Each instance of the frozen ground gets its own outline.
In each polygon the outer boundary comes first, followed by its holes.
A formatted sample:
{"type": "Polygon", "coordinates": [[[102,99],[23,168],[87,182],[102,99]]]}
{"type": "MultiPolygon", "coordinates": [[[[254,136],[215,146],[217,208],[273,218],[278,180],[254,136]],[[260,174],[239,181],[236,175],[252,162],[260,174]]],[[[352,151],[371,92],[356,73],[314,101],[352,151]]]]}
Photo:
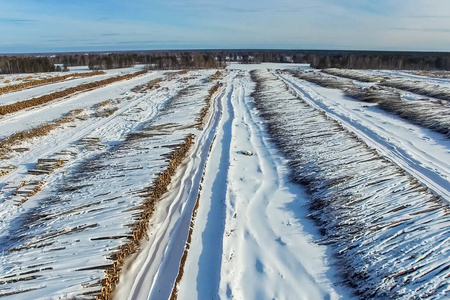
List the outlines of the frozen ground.
{"type": "MultiPolygon", "coordinates": [[[[208,71],[199,73],[193,72],[185,76],[188,80],[178,77],[162,83],[160,89],[141,93],[132,92],[115,104],[120,108],[110,117],[91,117],[86,120],[79,120],[69,126],[59,129],[45,138],[22,145],[30,148],[29,152],[17,154],[1,163],[18,166],[11,173],[1,178],[0,202],[1,220],[0,224],[2,285],[1,294],[11,294],[11,299],[24,299],[25,295],[17,292],[30,290],[31,299],[46,298],[73,297],[100,290],[97,281],[103,277],[105,266],[111,264],[110,256],[118,245],[130,235],[127,225],[133,222],[133,211],[142,202],[141,191],[150,185],[153,177],[167,164],[165,156],[171,152],[170,145],[178,143],[190,132],[195,131],[192,125],[201,107],[208,88],[212,83],[204,82],[213,72],[208,71]],[[27,171],[32,169],[39,158],[58,158],[66,161],[65,166],[50,175],[28,175],[27,171]],[[36,182],[46,182],[42,191],[19,206],[14,205],[22,196],[15,194],[20,183],[27,180],[25,187],[36,182]],[[143,137],[139,138],[140,131],[144,131],[143,137]]],[[[110,87],[110,93],[120,97],[121,86],[110,87]]],[[[150,77],[134,79],[132,86],[149,81],[150,77]]],[[[40,108],[52,112],[52,106],[40,108]]]]}
{"type": "MultiPolygon", "coordinates": [[[[126,261],[114,294],[115,299],[245,299],[345,299],[379,297],[444,299],[449,296],[449,212],[450,144],[447,137],[412,124],[375,107],[344,97],[340,91],[323,88],[296,78],[277,69],[309,69],[306,65],[284,64],[239,65],[230,64],[221,79],[211,79],[216,70],[181,72],[171,76],[157,71],[72,96],[0,118],[0,140],[20,130],[30,129],[61,117],[75,109],[84,109],[71,121],[45,136],[17,145],[30,150],[14,153],[0,162],[0,168],[12,165],[18,167],[0,179],[0,299],[92,299],[98,294],[105,271],[114,267],[114,252],[132,238],[130,228],[137,221],[142,204],[157,175],[168,166],[170,152],[189,134],[195,135],[194,144],[172,180],[167,193],[155,205],[148,232],[138,251],[126,261]],[[65,165],[48,174],[30,175],[39,159],[62,159],[65,165]],[[221,84],[213,96],[205,124],[202,129],[196,123],[210,90],[218,80],[221,84]],[[145,84],[157,78],[163,79],[155,89],[145,89],[145,84]],[[39,186],[36,195],[25,195],[39,186]],[[112,114],[102,114],[107,109],[114,109],[112,114]]],[[[75,84],[75,79],[59,84],[37,87],[22,91],[25,95],[39,95],[75,84]]],[[[103,76],[113,76],[113,72],[133,72],[137,69],[114,70],[103,76]]]]}

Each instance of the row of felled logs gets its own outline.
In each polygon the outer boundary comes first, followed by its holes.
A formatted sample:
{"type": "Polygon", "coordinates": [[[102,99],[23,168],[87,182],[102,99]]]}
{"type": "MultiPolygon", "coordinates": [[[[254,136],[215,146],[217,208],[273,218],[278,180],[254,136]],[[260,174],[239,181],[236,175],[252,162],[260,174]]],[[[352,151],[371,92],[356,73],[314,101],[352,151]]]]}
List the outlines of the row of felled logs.
{"type": "Polygon", "coordinates": [[[176,172],[178,168],[186,156],[193,143],[194,135],[190,135],[185,138],[184,142],[179,145],[179,148],[172,153],[169,164],[166,170],[158,175],[148,193],[148,195],[145,201],[142,205],[138,220],[135,224],[132,231],[132,237],[127,243],[120,246],[117,252],[112,255],[112,257],[115,261],[112,267],[105,271],[105,278],[100,281],[102,286],[100,292],[95,299],[102,300],[108,300],[112,299],[112,294],[119,280],[120,273],[125,260],[132,254],[136,252],[139,247],[141,242],[147,235],[149,222],[154,210],[155,203],[168,191],[168,187],[171,182],[172,177],[176,172]]]}
{"type": "Polygon", "coordinates": [[[199,115],[196,120],[197,124],[196,123],[197,128],[201,129],[204,125],[206,121],[206,117],[211,105],[211,101],[214,94],[215,93],[216,93],[220,86],[220,83],[218,83],[212,87],[209,91],[208,95],[205,100],[205,105],[201,110],[199,115]]]}
{"type": "Polygon", "coordinates": [[[36,194],[40,191],[41,191],[41,187],[46,183],[44,181],[40,181],[36,187],[32,190],[30,192],[28,195],[28,197],[30,197],[36,194]]]}
{"type": "Polygon", "coordinates": [[[4,176],[10,173],[12,171],[10,170],[1,170],[0,168],[0,177],[4,176]]]}
{"type": "Polygon", "coordinates": [[[5,86],[0,88],[0,94],[8,93],[16,91],[23,89],[32,87],[40,85],[53,83],[66,80],[67,79],[73,77],[88,77],[98,75],[102,75],[106,73],[102,71],[94,71],[96,72],[75,73],[43,79],[29,81],[18,84],[8,85],[10,86],[5,86]]]}
{"type": "Polygon", "coordinates": [[[60,159],[38,159],[38,161],[34,168],[35,169],[28,170],[28,174],[36,175],[49,174],[53,172],[54,170],[64,166],[64,161],[60,159]]]}
{"type": "Polygon", "coordinates": [[[14,193],[14,195],[20,195],[24,197],[19,200],[20,201],[16,201],[15,206],[19,206],[28,201],[29,197],[31,197],[38,193],[41,189],[44,184],[45,186],[45,181],[33,182],[22,181],[17,188],[17,189],[14,193]],[[29,190],[28,189],[20,190],[22,187],[29,186],[34,186],[33,189],[29,190]]]}
{"type": "MultiPolygon", "coordinates": [[[[184,251],[182,256],[180,262],[178,273],[173,286],[171,294],[169,300],[174,300],[178,299],[178,286],[184,274],[184,270],[189,250],[190,249],[195,222],[196,217],[199,206],[202,188],[206,173],[206,165],[204,165],[202,176],[200,183],[196,201],[192,212],[190,225],[187,239],[185,245],[184,251]]],[[[213,141],[210,145],[207,157],[207,161],[209,159],[214,142],[216,138],[214,136],[213,141]]]]}
{"type": "Polygon", "coordinates": [[[81,85],[56,92],[38,97],[30,99],[3,106],[0,106],[0,115],[4,115],[22,110],[28,108],[39,105],[41,105],[59,98],[62,98],[75,93],[101,87],[108,84],[119,81],[133,78],[140,75],[147,73],[148,72],[144,70],[132,74],[128,74],[114,77],[81,85]]]}
{"type": "Polygon", "coordinates": [[[16,166],[10,165],[6,165],[8,166],[1,166],[0,169],[0,177],[4,176],[8,174],[13,170],[16,169],[16,166]]]}

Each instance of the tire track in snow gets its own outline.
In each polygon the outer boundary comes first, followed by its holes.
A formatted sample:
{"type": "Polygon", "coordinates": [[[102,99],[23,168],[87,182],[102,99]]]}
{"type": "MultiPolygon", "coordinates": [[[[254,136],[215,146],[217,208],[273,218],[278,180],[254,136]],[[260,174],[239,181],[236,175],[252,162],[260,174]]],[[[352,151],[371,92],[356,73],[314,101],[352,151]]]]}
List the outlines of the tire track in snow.
{"type": "Polygon", "coordinates": [[[225,211],[225,207],[224,202],[227,195],[227,181],[230,159],[231,136],[232,124],[234,117],[234,112],[231,106],[231,100],[235,92],[234,86],[236,79],[234,79],[226,98],[224,105],[222,118],[215,143],[211,152],[211,157],[215,159],[210,161],[207,170],[213,168],[217,173],[210,190],[204,190],[200,199],[201,204],[203,195],[212,199],[206,221],[206,226],[202,233],[202,246],[203,250],[198,260],[199,270],[196,279],[198,299],[204,299],[217,298],[219,287],[221,265],[223,246],[223,236],[225,228],[225,223],[224,219],[225,211]]]}
{"type": "MultiPolygon", "coordinates": [[[[82,266],[96,266],[102,261],[111,262],[105,250],[114,252],[114,248],[102,249],[101,243],[118,245],[119,241],[129,234],[126,224],[134,219],[129,209],[142,202],[141,197],[153,175],[158,174],[158,169],[165,164],[163,156],[172,151],[164,146],[176,144],[187,133],[197,131],[193,127],[195,118],[203,104],[207,91],[203,87],[212,85],[204,82],[205,75],[185,83],[179,79],[174,83],[170,93],[163,90],[156,93],[147,94],[148,99],[144,99],[136,106],[125,112],[121,118],[115,118],[113,122],[106,123],[95,131],[96,136],[117,145],[95,155],[78,155],[83,157],[80,168],[69,170],[69,175],[56,180],[51,191],[45,191],[27,204],[33,204],[37,209],[25,207],[26,211],[21,212],[22,217],[36,214],[39,217],[50,211],[52,217],[31,221],[27,224],[38,224],[44,226],[36,226],[28,232],[32,232],[35,237],[47,235],[51,228],[56,228],[88,222],[102,224],[91,231],[95,237],[105,237],[117,234],[122,237],[111,242],[101,239],[97,241],[80,239],[83,246],[69,242],[70,246],[58,252],[36,256],[41,262],[56,259],[57,266],[51,271],[53,275],[46,279],[45,277],[24,283],[10,284],[16,286],[33,285],[35,281],[45,282],[46,288],[34,293],[36,299],[42,296],[70,298],[74,295],[94,290],[94,286],[85,287],[80,284],[80,280],[96,282],[96,277],[70,272],[82,266]],[[179,129],[175,133],[163,125],[174,124],[177,122],[179,129]],[[87,185],[79,190],[64,190],[68,186],[84,186],[85,182],[87,185]],[[70,213],[70,207],[79,207],[82,214],[70,213]],[[96,209],[82,209],[87,202],[90,206],[94,200],[96,209]],[[141,131],[140,137],[126,135],[131,131],[141,131]],[[72,268],[60,267],[65,262],[71,263],[72,268]],[[193,90],[195,94],[183,93],[184,90],[193,90]],[[115,142],[125,140],[120,146],[115,142]],[[153,125],[157,134],[153,135],[153,125]],[[68,281],[72,283],[68,286],[64,286],[68,281]],[[54,198],[62,201],[53,202],[54,198]],[[114,123],[118,126],[109,126],[114,123]],[[69,251],[68,255],[63,251],[69,251]],[[163,137],[158,134],[167,135],[163,137]]],[[[29,250],[35,252],[30,255],[26,254],[4,256],[0,257],[4,263],[2,267],[7,268],[12,265],[20,267],[16,262],[24,263],[27,267],[38,250],[29,250]]],[[[102,278],[102,270],[91,271],[102,278]]],[[[122,102],[123,105],[127,105],[137,97],[129,102],[122,102]]],[[[202,71],[207,76],[211,71],[202,71]]],[[[61,139],[71,134],[65,133],[61,139]]]]}

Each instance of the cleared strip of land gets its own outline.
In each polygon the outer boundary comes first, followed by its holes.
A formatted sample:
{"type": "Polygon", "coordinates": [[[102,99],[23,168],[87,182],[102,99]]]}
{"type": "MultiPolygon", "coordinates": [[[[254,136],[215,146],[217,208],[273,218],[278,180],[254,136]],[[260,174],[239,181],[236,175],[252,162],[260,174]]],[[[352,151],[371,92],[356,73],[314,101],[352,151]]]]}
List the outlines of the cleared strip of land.
{"type": "Polygon", "coordinates": [[[8,85],[9,86],[0,87],[0,94],[8,93],[28,88],[33,87],[40,85],[52,83],[63,81],[72,78],[89,77],[99,75],[103,75],[106,73],[102,71],[94,71],[96,72],[74,73],[61,76],[57,76],[44,79],[32,80],[18,84],[8,85]]]}
{"type": "Polygon", "coordinates": [[[356,87],[353,83],[347,80],[340,80],[336,78],[323,76],[319,73],[307,73],[295,71],[291,73],[298,78],[309,81],[324,87],[331,88],[341,89],[346,96],[362,101],[372,103],[377,103],[380,108],[386,111],[394,114],[413,123],[450,137],[450,106],[423,100],[409,101],[402,99],[400,93],[392,89],[380,88],[373,86],[364,88],[360,87],[356,87]]]}
{"type": "MultiPolygon", "coordinates": [[[[4,262],[0,274],[13,279],[4,286],[14,298],[38,286],[33,295],[56,296],[63,294],[73,297],[95,298],[104,286],[103,293],[107,293],[106,287],[116,284],[117,277],[113,275],[125,257],[124,252],[129,240],[133,244],[141,238],[145,240],[146,235],[139,220],[142,215],[151,215],[151,205],[143,205],[153,192],[164,193],[165,189],[153,184],[159,178],[166,183],[167,174],[160,171],[170,166],[171,174],[175,165],[170,161],[171,153],[178,153],[177,146],[193,133],[197,133],[196,118],[205,104],[204,100],[215,83],[207,80],[214,72],[206,71],[183,75],[192,77],[189,81],[175,75],[171,81],[163,81],[160,88],[132,94],[132,99],[122,99],[117,112],[109,117],[99,117],[95,125],[92,121],[77,121],[78,129],[74,136],[67,136],[74,128],[58,129],[55,135],[41,138],[42,143],[48,143],[55,138],[63,143],[52,149],[40,162],[50,164],[52,159],[57,157],[65,160],[64,166],[47,175],[26,175],[25,180],[43,180],[47,182],[38,194],[31,197],[16,210],[10,198],[1,198],[2,224],[0,235],[4,262]],[[35,277],[26,277],[20,270],[29,266],[35,277]],[[27,258],[40,256],[41,267],[37,267],[27,258]],[[9,228],[18,226],[18,235],[8,235],[9,228]],[[60,280],[61,276],[71,280],[71,286],[66,285],[67,280],[60,280]],[[63,138],[72,139],[66,143],[63,138]],[[23,239],[19,238],[23,234],[27,236],[23,239]]],[[[0,194],[4,196],[13,188],[6,181],[0,194]]],[[[21,176],[21,171],[9,174],[8,182],[21,176]]],[[[30,153],[41,153],[41,149],[33,148],[30,153]]],[[[0,289],[1,296],[5,290],[0,289]]]]}
{"type": "Polygon", "coordinates": [[[355,70],[337,69],[325,69],[323,72],[333,75],[345,77],[359,81],[372,82],[379,82],[379,85],[398,89],[429,97],[450,101],[450,88],[448,85],[450,81],[447,81],[445,86],[429,82],[426,81],[426,77],[421,80],[414,80],[397,77],[392,78],[368,73],[369,72],[355,70]]]}
{"type": "Polygon", "coordinates": [[[312,212],[310,216],[322,229],[324,244],[332,245],[339,264],[343,281],[356,290],[361,298],[392,298],[407,297],[412,295],[442,297],[449,292],[447,284],[449,276],[450,260],[445,254],[449,249],[448,239],[450,219],[448,206],[414,178],[367,146],[357,135],[344,128],[319,108],[310,106],[311,100],[293,95],[282,81],[266,71],[258,71],[252,76],[258,84],[254,95],[256,103],[266,120],[274,140],[288,157],[293,179],[300,184],[307,186],[312,198],[310,206],[312,212]]]}
{"type": "Polygon", "coordinates": [[[72,94],[89,90],[107,85],[118,81],[130,79],[143,74],[147,73],[147,71],[141,71],[131,74],[123,75],[94,82],[85,84],[75,87],[69,88],[65,90],[42,96],[22,101],[7,105],[0,106],[0,115],[4,115],[9,114],[28,108],[44,104],[57,99],[61,98],[66,97],[72,94]]]}

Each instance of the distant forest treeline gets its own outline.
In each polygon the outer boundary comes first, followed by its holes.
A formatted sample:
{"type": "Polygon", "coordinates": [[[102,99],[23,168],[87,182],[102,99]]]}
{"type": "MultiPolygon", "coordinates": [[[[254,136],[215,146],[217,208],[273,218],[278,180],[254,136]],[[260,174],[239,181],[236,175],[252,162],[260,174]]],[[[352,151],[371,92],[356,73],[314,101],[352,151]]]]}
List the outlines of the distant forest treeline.
{"type": "Polygon", "coordinates": [[[55,71],[55,67],[48,57],[12,57],[2,56],[0,59],[0,74],[28,73],[45,72],[50,72],[55,71]]]}
{"type": "Polygon", "coordinates": [[[371,51],[325,51],[327,50],[284,51],[280,50],[274,51],[267,50],[263,51],[250,50],[231,54],[234,61],[237,56],[242,63],[281,62],[305,63],[309,64],[314,68],[335,68],[358,69],[391,69],[414,70],[450,70],[450,53],[424,52],[393,52],[371,51]]]}
{"type": "Polygon", "coordinates": [[[5,56],[0,57],[0,74],[26,73],[63,71],[72,66],[88,66],[92,70],[101,70],[119,68],[130,67],[140,64],[146,65],[146,69],[157,69],[161,70],[178,69],[195,69],[222,68],[226,66],[226,62],[220,57],[215,56],[210,53],[195,53],[183,52],[185,53],[171,54],[167,53],[163,54],[141,54],[123,53],[101,54],[91,54],[87,55],[83,54],[64,55],[31,57],[5,56]],[[63,65],[62,69],[59,65],[63,65]]]}
{"type": "Polygon", "coordinates": [[[315,68],[379,69],[440,70],[450,70],[450,53],[424,52],[393,52],[371,51],[337,51],[315,50],[207,50],[199,51],[168,51],[121,52],[105,54],[99,53],[83,54],[79,53],[31,56],[0,56],[0,73],[26,73],[45,72],[65,70],[70,66],[79,66],[86,65],[93,70],[98,70],[129,67],[139,64],[146,65],[148,69],[188,69],[223,68],[227,62],[254,63],[270,62],[293,63],[306,63],[315,68]],[[62,69],[59,65],[63,65],[62,69]]]}
{"type": "Polygon", "coordinates": [[[77,66],[88,65],[90,69],[95,70],[112,69],[117,68],[130,67],[139,64],[148,65],[148,69],[160,69],[164,70],[173,69],[194,69],[217,68],[221,68],[225,66],[225,61],[218,57],[214,56],[210,53],[199,53],[181,52],[183,53],[171,54],[167,53],[153,54],[119,53],[113,53],[104,55],[100,54],[80,55],[82,54],[68,55],[61,55],[51,58],[52,62],[56,64],[63,64],[66,66],[77,66]]]}

